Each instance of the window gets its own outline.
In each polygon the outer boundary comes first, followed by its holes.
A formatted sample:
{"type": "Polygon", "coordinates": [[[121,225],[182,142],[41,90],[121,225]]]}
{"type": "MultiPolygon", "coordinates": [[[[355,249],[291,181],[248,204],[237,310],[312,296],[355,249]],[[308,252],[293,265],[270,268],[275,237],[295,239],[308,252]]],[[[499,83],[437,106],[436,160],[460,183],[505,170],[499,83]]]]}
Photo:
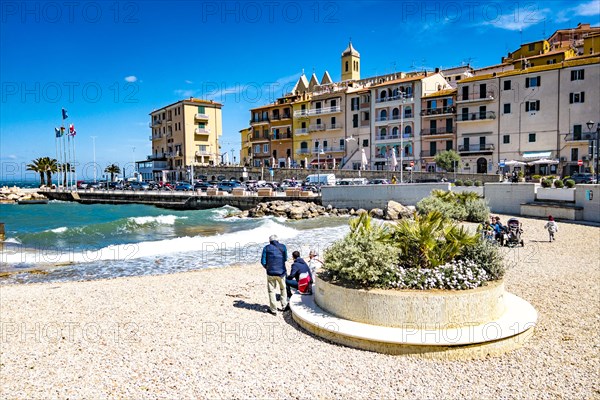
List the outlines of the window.
{"type": "Polygon", "coordinates": [[[336,126],[336,117],[331,117],[331,126],[332,128],[336,126]]]}
{"type": "Polygon", "coordinates": [[[335,108],[337,105],[337,103],[335,99],[332,99],[330,102],[330,104],[331,108],[335,108]]]}
{"type": "Polygon", "coordinates": [[[314,144],[314,148],[317,149],[319,148],[320,144],[320,142],[319,141],[315,141],[314,144]]]}
{"type": "Polygon", "coordinates": [[[345,145],[345,141],[344,139],[340,139],[339,142],[339,147],[340,149],[344,149],[345,145]]]}
{"type": "Polygon", "coordinates": [[[369,121],[370,117],[369,112],[364,112],[363,115],[364,116],[363,121],[369,121]]]}
{"type": "Polygon", "coordinates": [[[582,136],[582,125],[578,124],[573,126],[573,140],[581,140],[582,136]]]}
{"type": "Polygon", "coordinates": [[[386,138],[387,131],[386,128],[382,128],[381,127],[380,132],[379,136],[381,140],[382,138],[382,140],[386,138]]]}
{"type": "Polygon", "coordinates": [[[462,89],[462,100],[468,100],[469,96],[469,87],[467,86],[463,86],[462,89]]]}
{"type": "Polygon", "coordinates": [[[349,63],[347,60],[345,63],[345,71],[348,72],[349,68],[349,63]]]}
{"type": "Polygon", "coordinates": [[[198,113],[203,114],[205,113],[205,106],[198,106],[198,113]]]}
{"type": "Polygon", "coordinates": [[[404,129],[404,131],[405,137],[409,137],[412,133],[412,127],[409,125],[407,125],[404,129]]]}
{"type": "Polygon", "coordinates": [[[509,144],[510,142],[510,135],[503,135],[503,144],[509,144]]]}
{"type": "Polygon", "coordinates": [[[503,107],[504,109],[504,114],[510,114],[511,112],[511,105],[510,103],[506,103],[506,105],[505,103],[503,107]]]}
{"type": "Polygon", "coordinates": [[[535,76],[537,77],[530,77],[526,78],[525,88],[533,87],[537,87],[541,86],[541,77],[539,76],[535,76]]]}
{"type": "Polygon", "coordinates": [[[529,133],[528,137],[528,141],[531,143],[536,142],[536,133],[529,133]]]}
{"type": "Polygon", "coordinates": [[[534,51],[535,49],[535,43],[532,43],[528,45],[528,51],[534,51]]]}
{"type": "Polygon", "coordinates": [[[511,90],[511,80],[505,80],[503,83],[503,89],[506,90],[511,90]]]}
{"type": "Polygon", "coordinates": [[[525,111],[528,112],[535,111],[539,111],[540,109],[540,101],[538,100],[534,100],[536,101],[529,101],[525,103],[525,111]]]}
{"type": "Polygon", "coordinates": [[[254,148],[254,153],[256,154],[260,153],[260,145],[255,145],[254,148]]]}
{"type": "Polygon", "coordinates": [[[351,110],[354,111],[359,109],[359,97],[355,97],[351,99],[351,110]]]}
{"type": "Polygon", "coordinates": [[[480,98],[486,98],[487,92],[487,85],[485,84],[480,84],[480,98]]]}
{"type": "Polygon", "coordinates": [[[583,80],[584,78],[584,70],[582,69],[578,69],[580,70],[572,70],[571,73],[571,81],[578,80],[583,80]]]}
{"type": "Polygon", "coordinates": [[[552,60],[547,60],[547,64],[556,64],[556,59],[550,59],[552,60]]]}
{"type": "Polygon", "coordinates": [[[363,139],[363,147],[369,147],[369,140],[367,139],[363,139]]]}
{"type": "Polygon", "coordinates": [[[329,141],[325,140],[323,142],[323,148],[326,149],[328,148],[328,142],[329,141]]]}
{"type": "Polygon", "coordinates": [[[354,114],[353,117],[353,128],[357,128],[358,126],[358,114],[354,114]]]}
{"type": "Polygon", "coordinates": [[[578,161],[579,157],[578,152],[579,149],[577,148],[571,148],[571,161],[578,161]]]}
{"type": "Polygon", "coordinates": [[[263,147],[263,153],[269,153],[269,144],[264,144],[263,147]]]}
{"type": "Polygon", "coordinates": [[[583,103],[584,101],[584,92],[578,92],[576,93],[570,93],[569,96],[569,102],[570,104],[577,103],[583,103]]]}
{"type": "Polygon", "coordinates": [[[451,140],[446,140],[446,150],[453,150],[453,141],[451,140]]]}
{"type": "Polygon", "coordinates": [[[435,142],[430,142],[430,150],[429,154],[430,156],[434,156],[436,154],[437,150],[437,143],[435,142]]]}

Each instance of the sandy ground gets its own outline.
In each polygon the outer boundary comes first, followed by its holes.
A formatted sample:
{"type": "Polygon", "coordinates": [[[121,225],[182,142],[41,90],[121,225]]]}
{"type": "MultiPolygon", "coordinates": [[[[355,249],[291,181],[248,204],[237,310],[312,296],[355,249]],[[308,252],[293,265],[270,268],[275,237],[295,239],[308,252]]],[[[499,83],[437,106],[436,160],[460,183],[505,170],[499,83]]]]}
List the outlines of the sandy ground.
{"type": "Polygon", "coordinates": [[[373,353],[335,345],[302,331],[292,320],[289,313],[275,317],[266,312],[267,296],[265,275],[259,264],[170,275],[58,284],[9,285],[0,287],[1,352],[0,357],[0,394],[3,399],[24,398],[359,398],[478,399],[581,399],[600,398],[600,254],[600,228],[561,222],[556,242],[548,243],[542,220],[522,219],[525,227],[526,248],[506,250],[509,269],[506,277],[507,289],[532,303],[540,314],[534,337],[522,348],[500,357],[473,361],[435,361],[373,353]]]}

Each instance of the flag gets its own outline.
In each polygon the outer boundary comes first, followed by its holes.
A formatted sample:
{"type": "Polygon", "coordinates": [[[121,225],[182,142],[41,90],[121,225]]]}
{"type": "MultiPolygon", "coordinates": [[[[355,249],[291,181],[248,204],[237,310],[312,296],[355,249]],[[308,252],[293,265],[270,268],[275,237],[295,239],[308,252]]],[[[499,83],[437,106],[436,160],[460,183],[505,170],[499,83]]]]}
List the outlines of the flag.
{"type": "Polygon", "coordinates": [[[64,126],[61,126],[60,129],[60,136],[63,136],[65,134],[65,130],[64,126]]]}
{"type": "Polygon", "coordinates": [[[55,135],[57,138],[62,136],[61,130],[59,128],[55,128],[55,135]]]}
{"type": "Polygon", "coordinates": [[[63,108],[62,111],[62,118],[63,120],[68,118],[67,111],[67,110],[63,108]]]}
{"type": "Polygon", "coordinates": [[[70,136],[74,136],[76,135],[76,131],[74,127],[74,124],[70,124],[69,127],[69,132],[70,136]]]}

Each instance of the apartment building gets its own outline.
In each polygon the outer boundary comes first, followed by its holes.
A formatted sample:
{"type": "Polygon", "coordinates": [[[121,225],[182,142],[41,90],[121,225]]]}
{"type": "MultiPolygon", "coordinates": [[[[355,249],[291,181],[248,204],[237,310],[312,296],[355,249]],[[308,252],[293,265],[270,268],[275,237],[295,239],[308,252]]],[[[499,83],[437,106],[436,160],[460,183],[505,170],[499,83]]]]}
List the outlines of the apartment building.
{"type": "Polygon", "coordinates": [[[421,104],[421,115],[420,146],[421,150],[420,155],[421,163],[428,172],[434,172],[438,170],[434,158],[439,152],[449,150],[456,150],[456,107],[457,89],[445,89],[423,96],[421,104]]]}
{"type": "Polygon", "coordinates": [[[346,98],[345,109],[347,110],[345,120],[345,144],[346,154],[344,162],[340,166],[341,168],[359,170],[362,165],[362,149],[366,149],[367,154],[370,154],[371,132],[371,92],[369,88],[349,88],[346,93],[346,98]]]}
{"type": "Polygon", "coordinates": [[[189,179],[193,166],[217,164],[220,153],[219,139],[222,134],[222,117],[221,112],[222,104],[216,102],[193,98],[189,98],[171,104],[151,112],[149,126],[151,130],[152,154],[147,158],[154,162],[153,175],[153,180],[178,180],[189,179]]]}
{"type": "Polygon", "coordinates": [[[271,166],[273,162],[271,155],[270,116],[269,118],[270,110],[272,105],[266,105],[252,109],[250,122],[251,132],[251,145],[252,149],[251,160],[251,165],[256,166],[271,166]]]}
{"type": "Polygon", "coordinates": [[[596,49],[591,52],[589,44],[585,44],[585,40],[594,36],[600,35],[600,27],[593,27],[588,23],[580,23],[574,28],[564,29],[560,29],[554,32],[548,39],[549,42],[552,49],[567,48],[574,48],[579,56],[580,55],[595,53],[600,51],[596,49]]]}
{"type": "Polygon", "coordinates": [[[248,166],[252,165],[251,161],[252,157],[252,141],[251,143],[252,130],[249,126],[239,131],[240,135],[240,142],[241,144],[239,156],[240,164],[243,165],[248,166]]]}

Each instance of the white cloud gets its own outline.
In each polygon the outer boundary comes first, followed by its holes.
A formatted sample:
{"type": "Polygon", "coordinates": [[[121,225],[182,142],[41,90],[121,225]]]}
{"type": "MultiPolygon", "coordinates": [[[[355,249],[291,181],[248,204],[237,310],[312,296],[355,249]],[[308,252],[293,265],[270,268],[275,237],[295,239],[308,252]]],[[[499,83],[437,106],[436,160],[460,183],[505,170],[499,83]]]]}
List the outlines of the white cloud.
{"type": "Polygon", "coordinates": [[[185,80],[185,83],[188,84],[193,84],[193,81],[189,80],[185,80]]]}
{"type": "Polygon", "coordinates": [[[587,2],[579,4],[571,9],[573,14],[576,16],[593,16],[600,15],[600,0],[592,0],[587,2]]]}
{"type": "Polygon", "coordinates": [[[132,83],[137,81],[139,79],[136,76],[132,75],[128,76],[127,76],[123,79],[127,82],[132,83]]]}
{"type": "Polygon", "coordinates": [[[190,89],[178,89],[173,92],[177,95],[184,98],[194,97],[196,94],[196,90],[190,89]]]}

